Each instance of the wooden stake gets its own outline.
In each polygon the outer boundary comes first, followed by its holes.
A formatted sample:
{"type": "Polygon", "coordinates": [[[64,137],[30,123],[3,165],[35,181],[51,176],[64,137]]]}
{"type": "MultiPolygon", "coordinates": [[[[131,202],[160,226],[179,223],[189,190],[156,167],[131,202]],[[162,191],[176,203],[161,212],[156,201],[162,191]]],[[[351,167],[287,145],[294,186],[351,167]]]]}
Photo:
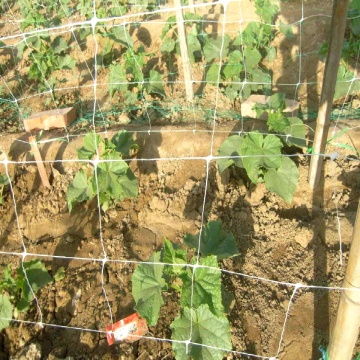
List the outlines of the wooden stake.
{"type": "Polygon", "coordinates": [[[31,149],[34,155],[34,156],[37,166],[42,183],[45,187],[50,187],[49,179],[48,178],[44,165],[41,155],[34,136],[30,136],[29,138],[29,142],[31,146],[31,149]]]}
{"type": "Polygon", "coordinates": [[[336,319],[333,330],[328,351],[329,356],[329,360],[348,360],[352,359],[352,354],[358,337],[360,324],[360,256],[360,200],[352,236],[352,241],[347,268],[343,286],[343,287],[347,289],[342,291],[336,319]]]}
{"type": "Polygon", "coordinates": [[[176,8],[176,14],[178,35],[180,44],[180,50],[182,62],[184,78],[185,83],[186,97],[187,101],[192,102],[194,97],[193,88],[192,78],[191,65],[188,54],[188,50],[186,40],[186,35],[183,16],[181,6],[181,0],[174,0],[174,4],[176,8]]]}
{"type": "Polygon", "coordinates": [[[325,152],[325,147],[330,126],[330,118],[332,107],[338,70],[342,49],[344,35],[346,23],[347,11],[349,0],[334,0],[332,14],[332,19],[330,29],[330,42],[326,62],[319,108],[313,147],[314,154],[311,159],[309,174],[309,182],[312,189],[316,190],[320,179],[324,157],[321,155],[325,152]]]}

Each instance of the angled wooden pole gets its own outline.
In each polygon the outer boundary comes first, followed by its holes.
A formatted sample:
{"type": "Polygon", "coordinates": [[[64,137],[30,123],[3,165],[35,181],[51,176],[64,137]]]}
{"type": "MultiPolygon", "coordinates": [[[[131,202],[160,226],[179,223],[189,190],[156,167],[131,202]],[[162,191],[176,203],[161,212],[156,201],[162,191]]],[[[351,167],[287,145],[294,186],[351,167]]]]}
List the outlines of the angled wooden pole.
{"type": "Polygon", "coordinates": [[[329,360],[351,360],[354,347],[359,335],[360,319],[360,233],[360,200],[359,203],[355,225],[353,230],[351,247],[343,287],[347,289],[342,291],[336,319],[331,336],[328,352],[329,360]]]}
{"type": "Polygon", "coordinates": [[[188,50],[186,40],[186,35],[183,16],[181,5],[181,0],[174,0],[174,4],[176,8],[176,16],[178,36],[180,45],[180,49],[183,71],[185,85],[186,97],[188,101],[192,102],[194,97],[193,89],[192,76],[191,65],[188,54],[188,50]]]}
{"type": "Polygon", "coordinates": [[[36,140],[34,136],[29,136],[29,141],[36,163],[42,183],[45,187],[50,187],[49,179],[48,178],[44,165],[36,140]]]}
{"type": "Polygon", "coordinates": [[[311,160],[309,174],[309,182],[312,189],[316,190],[320,179],[324,158],[322,154],[324,153],[328,134],[330,126],[330,119],[338,70],[342,49],[346,23],[347,11],[349,0],[334,0],[333,4],[332,17],[330,31],[330,42],[326,62],[317,121],[313,147],[313,156],[311,156],[311,160]]]}

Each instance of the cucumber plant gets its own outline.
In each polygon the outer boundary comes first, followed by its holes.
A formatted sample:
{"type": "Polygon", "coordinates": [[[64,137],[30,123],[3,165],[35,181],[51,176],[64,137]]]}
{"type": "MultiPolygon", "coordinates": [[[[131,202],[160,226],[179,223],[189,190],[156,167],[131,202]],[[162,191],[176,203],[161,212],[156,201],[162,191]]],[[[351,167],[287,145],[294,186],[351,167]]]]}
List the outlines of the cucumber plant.
{"type": "Polygon", "coordinates": [[[191,256],[194,252],[176,245],[165,239],[163,249],[153,254],[147,263],[140,264],[135,270],[132,276],[132,293],[136,303],[136,309],[150,326],[154,326],[158,321],[160,310],[164,303],[162,292],[174,292],[178,293],[180,312],[170,326],[173,340],[182,341],[191,340],[188,346],[183,342],[171,342],[177,360],[195,359],[214,360],[223,360],[224,349],[231,350],[230,324],[226,316],[226,299],[228,295],[222,283],[221,272],[219,265],[220,260],[237,255],[238,251],[235,239],[233,235],[224,231],[220,221],[211,221],[204,227],[199,242],[199,235],[186,234],[183,241],[191,249],[195,249],[200,256],[191,256]],[[223,350],[211,349],[205,346],[218,347],[223,350]]]}
{"type": "Polygon", "coordinates": [[[115,134],[111,140],[102,138],[98,135],[94,133],[87,134],[84,138],[83,145],[78,151],[78,158],[84,160],[89,160],[89,164],[81,168],[76,174],[73,180],[67,190],[67,202],[70,213],[75,202],[80,202],[92,200],[96,195],[98,190],[99,201],[103,210],[106,211],[112,203],[119,202],[129,197],[136,197],[138,194],[138,182],[127,162],[123,160],[123,155],[130,155],[131,150],[137,149],[137,146],[129,133],[123,130],[115,134]],[[95,163],[92,161],[98,159],[95,163]]]}
{"type": "Polygon", "coordinates": [[[12,269],[11,265],[8,265],[3,272],[2,277],[0,280],[0,331],[5,328],[8,327],[12,318],[17,318],[18,312],[26,312],[29,310],[31,303],[34,299],[34,295],[43,287],[52,282],[53,280],[46,269],[44,264],[39,260],[30,260],[32,261],[22,263],[22,266],[19,266],[14,276],[12,274],[12,269]]]}
{"type": "Polygon", "coordinates": [[[28,54],[31,64],[28,71],[28,75],[29,79],[34,80],[38,85],[38,90],[48,90],[49,86],[54,87],[57,81],[65,81],[56,79],[51,77],[54,71],[65,69],[72,70],[77,62],[68,53],[69,49],[67,41],[63,37],[57,36],[52,41],[49,35],[38,35],[32,36],[17,45],[17,58],[19,59],[23,57],[25,52],[28,54]]]}
{"type": "Polygon", "coordinates": [[[144,47],[140,45],[136,47],[133,42],[131,36],[125,26],[112,27],[111,32],[107,36],[121,44],[123,50],[121,56],[110,64],[109,79],[109,87],[110,95],[113,96],[115,92],[119,92],[123,94],[125,104],[130,105],[134,104],[138,100],[144,98],[144,93],[160,95],[161,97],[165,96],[165,92],[163,83],[162,76],[159,72],[153,69],[149,70],[148,74],[144,74],[144,68],[153,54],[145,52],[144,47]]]}
{"type": "Polygon", "coordinates": [[[263,182],[268,190],[277,194],[284,200],[289,203],[291,202],[298,183],[299,176],[299,172],[295,163],[291,158],[283,154],[284,148],[294,145],[299,146],[305,146],[306,127],[300,119],[296,117],[286,117],[283,111],[285,107],[284,94],[273,94],[265,105],[255,105],[259,116],[265,109],[268,113],[268,119],[267,123],[269,130],[275,131],[275,134],[270,134],[264,135],[257,131],[251,132],[245,135],[233,135],[228,137],[221,145],[217,154],[222,158],[218,159],[218,169],[221,174],[229,166],[234,165],[240,168],[244,168],[251,182],[255,184],[263,182]]]}

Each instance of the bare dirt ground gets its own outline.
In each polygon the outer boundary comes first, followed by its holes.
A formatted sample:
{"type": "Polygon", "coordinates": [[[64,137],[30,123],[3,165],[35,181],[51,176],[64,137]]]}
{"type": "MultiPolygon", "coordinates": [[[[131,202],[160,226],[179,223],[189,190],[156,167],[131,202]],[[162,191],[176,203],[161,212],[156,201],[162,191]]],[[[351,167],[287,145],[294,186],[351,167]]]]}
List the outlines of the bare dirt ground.
{"type": "MultiPolygon", "coordinates": [[[[323,189],[313,196],[306,181],[310,157],[299,154],[300,182],[292,203],[287,204],[261,186],[249,187],[246,179],[236,169],[231,169],[220,177],[213,162],[209,169],[209,184],[205,202],[205,221],[219,219],[223,222],[225,229],[235,235],[240,252],[239,256],[222,262],[222,268],[238,274],[223,273],[225,287],[236,296],[230,316],[233,350],[271,357],[276,354],[289,302],[294,289],[290,284],[325,286],[340,286],[343,279],[360,190],[360,164],[355,158],[326,160],[323,189]],[[341,226],[343,265],[339,264],[339,245],[338,220],[341,226]],[[258,278],[278,281],[285,284],[275,284],[258,278]]],[[[82,359],[173,359],[170,343],[143,339],[133,345],[125,344],[108,347],[104,333],[100,333],[110,321],[109,310],[102,292],[101,264],[90,259],[102,257],[98,210],[95,203],[77,205],[70,215],[66,203],[66,190],[77,165],[71,162],[54,162],[50,189],[42,188],[35,166],[30,164],[11,166],[17,211],[16,218],[11,194],[7,194],[5,205],[0,207],[0,251],[23,252],[16,222],[17,218],[28,253],[53,255],[61,257],[43,259],[52,275],[61,266],[65,267],[66,275],[64,279],[46,287],[38,295],[44,323],[91,330],[95,332],[46,326],[42,329],[35,325],[13,324],[0,335],[2,358],[21,358],[21,351],[30,352],[29,344],[36,344],[43,359],[71,358],[82,359]]],[[[182,128],[156,128],[149,134],[138,129],[135,133],[140,150],[131,165],[140,183],[139,198],[125,201],[102,216],[102,242],[109,259],[126,260],[122,262],[107,262],[104,271],[104,284],[114,318],[119,320],[133,312],[134,302],[131,293],[131,275],[136,266],[125,261],[145,261],[153,251],[161,248],[164,237],[179,243],[185,233],[198,233],[201,220],[206,174],[206,160],[183,160],[187,156],[206,156],[210,154],[211,132],[203,128],[195,132],[173,132],[182,128]],[[143,160],[161,158],[157,161],[143,160]]],[[[319,346],[327,344],[339,297],[338,291],[314,290],[305,288],[299,290],[292,301],[281,348],[280,359],[316,359],[320,357],[319,346]]],[[[42,152],[46,160],[75,159],[75,149],[81,145],[81,138],[75,138],[70,143],[58,142],[43,145],[42,152]]],[[[150,336],[168,340],[171,335],[169,325],[177,313],[176,299],[168,298],[157,326],[150,328],[150,336]]],[[[13,161],[31,160],[28,146],[14,139],[26,139],[25,135],[3,138],[2,144],[13,161]]],[[[239,126],[237,122],[220,125],[214,139],[214,156],[227,131],[239,126]]],[[[19,256],[1,256],[1,268],[8,263],[18,265],[19,256]]],[[[39,321],[33,305],[29,313],[20,317],[25,320],[39,321]]],[[[359,133],[355,131],[351,135],[358,147],[359,133]]],[[[226,359],[241,359],[241,355],[229,354],[226,359]]],[[[329,147],[329,152],[340,150],[329,147]]]]}

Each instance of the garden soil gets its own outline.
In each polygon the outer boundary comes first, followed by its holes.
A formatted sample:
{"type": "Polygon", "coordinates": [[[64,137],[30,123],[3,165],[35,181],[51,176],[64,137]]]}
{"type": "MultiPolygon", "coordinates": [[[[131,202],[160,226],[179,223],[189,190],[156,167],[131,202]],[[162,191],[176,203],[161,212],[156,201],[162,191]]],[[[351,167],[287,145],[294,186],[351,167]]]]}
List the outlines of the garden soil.
{"type": "MultiPolygon", "coordinates": [[[[300,180],[292,204],[286,204],[277,196],[268,192],[262,184],[251,187],[245,175],[232,168],[219,175],[214,161],[209,161],[209,177],[206,183],[207,162],[204,157],[215,155],[220,144],[230,132],[238,129],[239,122],[218,124],[213,139],[211,129],[200,125],[196,131],[186,131],[180,127],[155,127],[150,131],[133,128],[139,148],[130,164],[139,180],[139,198],[124,201],[101,215],[101,226],[96,202],[77,204],[70,215],[66,202],[66,190],[80,164],[65,160],[76,159],[76,149],[81,146],[82,137],[72,137],[70,142],[46,142],[41,146],[51,183],[51,188],[43,188],[35,164],[8,164],[13,180],[13,193],[5,193],[6,202],[0,209],[0,251],[22,252],[22,238],[28,253],[46,255],[42,258],[52,276],[62,265],[66,271],[63,279],[45,287],[38,293],[37,300],[42,312],[42,322],[53,325],[42,327],[35,324],[14,323],[0,334],[1,359],[173,359],[170,343],[165,340],[171,338],[170,324],[178,312],[177,297],[167,293],[158,324],[150,328],[148,335],[165,341],[142,339],[132,344],[108,345],[103,330],[111,322],[108,303],[115,322],[134,312],[134,301],[131,294],[131,276],[138,261],[146,261],[154,251],[161,249],[164,237],[181,245],[184,234],[198,234],[202,221],[221,220],[225,229],[234,234],[239,250],[239,255],[221,262],[225,287],[234,295],[229,314],[233,350],[271,357],[276,355],[281,337],[279,359],[319,359],[321,355],[318,349],[320,345],[327,345],[339,298],[339,291],[300,288],[292,298],[295,284],[322,286],[342,286],[360,191],[360,171],[359,162],[341,149],[341,154],[350,156],[325,159],[324,181],[319,191],[312,195],[307,180],[309,157],[299,152],[296,157],[300,172],[300,180]],[[102,257],[103,248],[109,258],[123,261],[102,263],[90,260],[102,257]],[[108,302],[104,298],[102,286],[107,290],[108,302]]],[[[11,161],[31,160],[30,148],[26,143],[26,133],[2,137],[2,146],[11,161]]],[[[340,140],[359,147],[359,132],[354,129],[340,140]]],[[[19,314],[19,319],[38,322],[39,314],[34,303],[28,314],[19,314]]],[[[20,256],[0,256],[1,269],[9,263],[18,267],[20,256]]],[[[245,122],[245,130],[262,127],[262,121],[245,122]]],[[[59,130],[45,134],[44,139],[62,135],[59,130]]],[[[239,354],[227,354],[225,359],[246,359],[239,354]]],[[[328,147],[329,154],[339,152],[339,148],[328,147]]]]}

